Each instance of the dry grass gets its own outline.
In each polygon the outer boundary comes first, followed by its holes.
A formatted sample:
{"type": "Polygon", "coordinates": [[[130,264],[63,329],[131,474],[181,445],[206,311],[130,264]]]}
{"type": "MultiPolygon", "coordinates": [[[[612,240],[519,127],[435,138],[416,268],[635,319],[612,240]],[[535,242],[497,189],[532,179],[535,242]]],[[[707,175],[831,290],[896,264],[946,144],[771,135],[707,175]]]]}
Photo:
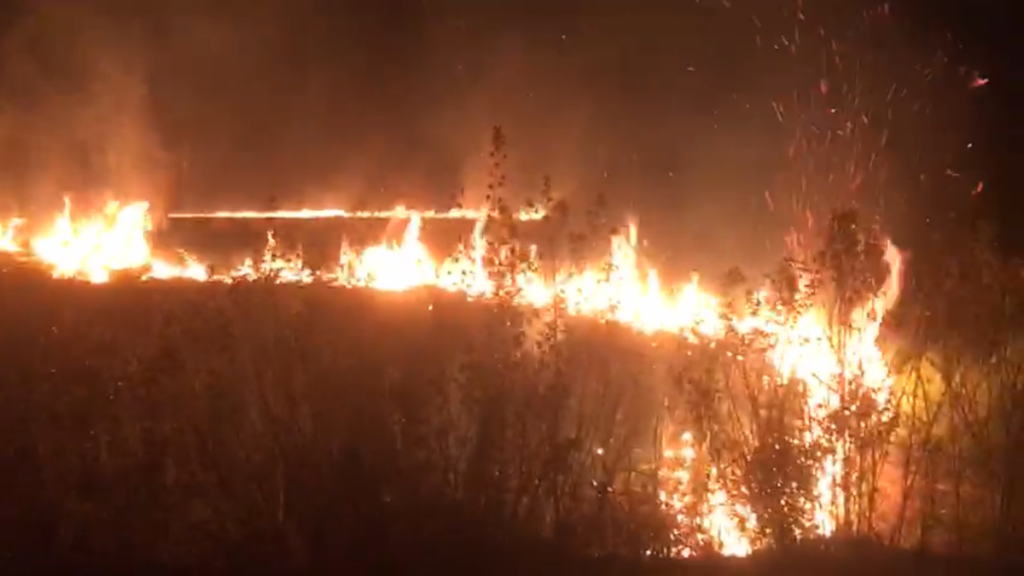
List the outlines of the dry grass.
{"type": "Polygon", "coordinates": [[[641,472],[644,451],[653,450],[652,411],[680,350],[668,344],[652,348],[648,341],[612,326],[571,322],[557,338],[516,313],[433,292],[391,294],[306,287],[115,283],[104,287],[54,282],[36,272],[18,268],[0,274],[2,381],[0,385],[0,494],[0,561],[18,567],[59,566],[301,569],[375,573],[461,566],[464,573],[701,573],[714,574],[795,573],[812,565],[823,573],[863,573],[865,566],[910,568],[921,559],[894,552],[793,552],[752,561],[681,563],[582,558],[603,555],[633,558],[665,537],[665,527],[641,472]],[[593,488],[595,479],[626,487],[615,499],[593,488]],[[619,457],[598,463],[593,456],[598,445],[619,457]]]}

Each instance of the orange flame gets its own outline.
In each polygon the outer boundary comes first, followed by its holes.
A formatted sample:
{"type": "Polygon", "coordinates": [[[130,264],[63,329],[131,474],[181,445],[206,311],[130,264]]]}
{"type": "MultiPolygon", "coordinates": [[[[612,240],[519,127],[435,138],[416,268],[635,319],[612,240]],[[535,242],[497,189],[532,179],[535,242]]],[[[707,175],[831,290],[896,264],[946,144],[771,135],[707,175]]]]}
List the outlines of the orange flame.
{"type": "MultiPolygon", "coordinates": [[[[496,212],[480,209],[454,208],[446,211],[432,210],[412,210],[401,206],[391,210],[378,211],[372,210],[351,211],[339,209],[311,209],[256,211],[219,211],[199,213],[170,213],[167,218],[178,219],[296,219],[300,220],[337,218],[346,219],[405,219],[414,216],[424,219],[478,220],[489,215],[496,216],[496,212]]],[[[510,215],[513,219],[523,221],[534,221],[543,219],[547,213],[542,207],[524,208],[510,215]]]]}
{"type": "Polygon", "coordinates": [[[4,223],[0,223],[0,252],[5,253],[17,253],[21,252],[21,248],[18,244],[17,239],[18,228],[24,223],[24,220],[19,218],[13,218],[4,223]]]}
{"type": "MultiPolygon", "coordinates": [[[[741,315],[729,315],[717,298],[701,289],[696,277],[681,286],[664,288],[655,269],[642,270],[638,262],[635,225],[624,234],[612,236],[606,265],[559,270],[545,275],[532,266],[516,271],[509,281],[515,288],[512,297],[522,306],[542,308],[559,302],[569,314],[617,321],[645,333],[670,332],[695,340],[717,340],[731,332],[757,336],[769,344],[768,358],[777,370],[779,385],[794,380],[806,387],[807,442],[825,441],[831,448],[819,467],[815,500],[807,504],[818,534],[827,535],[834,531],[843,496],[835,489],[845,461],[841,442],[829,438],[821,422],[843,402],[835,383],[856,378],[880,407],[887,406],[894,381],[876,341],[884,314],[895,304],[900,292],[901,260],[899,251],[890,243],[886,253],[891,273],[884,289],[855,311],[844,348],[836,350],[825,313],[816,307],[794,316],[766,306],[741,315]]],[[[276,240],[271,233],[261,262],[246,260],[226,274],[215,275],[195,257],[182,253],[177,263],[154,258],[147,236],[151,228],[147,202],[126,204],[110,203],[100,215],[73,220],[68,202],[48,230],[21,243],[17,234],[21,219],[0,226],[0,251],[25,252],[50,268],[54,277],[104,283],[117,271],[136,270],[148,280],[182,279],[227,282],[269,277],[278,283],[308,283],[316,281],[395,292],[428,285],[474,298],[492,298],[500,289],[487,264],[491,249],[483,239],[487,211],[414,212],[403,208],[380,212],[314,211],[178,214],[171,217],[248,218],[409,218],[401,241],[383,243],[360,250],[343,245],[335,269],[315,272],[304,265],[300,255],[286,258],[275,254],[276,240]],[[471,243],[438,261],[419,239],[424,220],[431,218],[468,218],[476,221],[471,243]]],[[[728,494],[714,467],[705,471],[706,496],[699,502],[693,502],[694,445],[688,432],[678,442],[679,446],[664,453],[662,503],[682,523],[685,510],[696,509],[704,540],[697,542],[731,555],[747,555],[753,548],[752,531],[758,522],[750,507],[728,494]]],[[[524,220],[542,217],[542,211],[522,211],[515,216],[524,220]]],[[[694,551],[682,544],[675,552],[684,555],[694,551]]]]}

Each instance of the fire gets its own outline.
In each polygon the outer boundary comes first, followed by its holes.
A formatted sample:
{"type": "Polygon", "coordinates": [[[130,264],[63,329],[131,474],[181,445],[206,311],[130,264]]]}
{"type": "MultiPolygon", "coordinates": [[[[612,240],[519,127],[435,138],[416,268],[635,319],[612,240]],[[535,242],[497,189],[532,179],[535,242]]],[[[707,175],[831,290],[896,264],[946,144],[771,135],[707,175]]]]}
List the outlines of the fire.
{"type": "Polygon", "coordinates": [[[400,243],[384,244],[373,246],[357,254],[344,250],[339,259],[349,267],[349,275],[339,275],[339,281],[389,291],[400,291],[423,285],[437,285],[439,280],[437,276],[438,268],[424,246],[418,239],[422,225],[422,216],[412,215],[400,243]]]}
{"type": "Polygon", "coordinates": [[[13,218],[4,223],[0,223],[0,252],[9,253],[20,253],[21,249],[17,242],[17,235],[19,227],[24,223],[24,220],[19,218],[13,218]]]}
{"type": "MultiPolygon", "coordinates": [[[[209,280],[204,267],[193,256],[182,254],[183,264],[176,264],[154,257],[147,237],[152,228],[148,202],[138,202],[122,205],[117,202],[109,202],[100,214],[82,219],[72,219],[70,202],[65,200],[64,210],[56,216],[49,229],[32,237],[28,243],[28,252],[32,257],[50,267],[55,278],[84,280],[93,283],[107,283],[114,273],[133,270],[145,271],[145,276],[155,279],[184,278],[195,280],[209,280]]],[[[6,229],[0,227],[0,251],[15,252],[26,252],[14,234],[14,227],[6,229]]],[[[19,225],[24,220],[11,220],[19,225]]]]}
{"type": "MultiPolygon", "coordinates": [[[[423,219],[476,220],[495,214],[487,210],[456,208],[445,211],[431,210],[412,210],[400,206],[392,210],[377,211],[373,210],[362,210],[352,211],[337,209],[312,209],[257,211],[219,211],[200,213],[170,213],[167,218],[178,219],[297,219],[301,220],[333,218],[356,219],[405,219],[414,216],[423,219]]],[[[511,215],[515,220],[526,221],[542,220],[546,215],[545,211],[539,207],[522,209],[511,215]]]]}
{"type": "MultiPolygon", "coordinates": [[[[401,218],[409,220],[401,240],[358,249],[343,245],[335,269],[315,272],[304,265],[300,255],[286,258],[276,254],[276,239],[270,233],[264,255],[258,263],[248,259],[226,273],[216,274],[192,255],[181,253],[175,263],[155,257],[147,236],[152,226],[146,202],[123,204],[111,203],[97,216],[74,219],[68,202],[49,228],[21,242],[21,219],[0,226],[0,251],[25,253],[50,268],[54,277],[104,283],[117,271],[134,270],[147,280],[186,279],[197,281],[233,282],[265,277],[279,283],[325,282],[335,285],[394,291],[430,286],[476,299],[492,298],[511,285],[510,297],[522,306],[542,308],[558,303],[571,315],[593,317],[623,323],[645,333],[668,332],[697,341],[716,341],[731,333],[757,337],[768,344],[767,356],[777,373],[777,386],[796,381],[805,388],[806,442],[825,445],[828,450],[817,471],[815,498],[806,504],[818,535],[833,534],[844,495],[837,488],[846,462],[845,443],[823,425],[829,415],[841,407],[844,400],[838,383],[857,380],[872,398],[882,419],[892,393],[893,378],[876,343],[882,318],[900,296],[901,255],[890,243],[886,256],[891,272],[883,291],[856,310],[842,347],[836,347],[825,313],[816,307],[794,315],[763,305],[746,314],[730,315],[715,296],[701,289],[697,277],[679,287],[664,287],[655,270],[643,270],[637,259],[636,226],[611,238],[606,265],[544,272],[530,266],[516,268],[508,279],[495,274],[488,264],[496,255],[483,236],[488,210],[465,210],[418,212],[402,208],[379,212],[338,210],[172,214],[172,218],[401,218]],[[433,218],[463,218],[476,221],[471,241],[446,258],[436,259],[419,239],[424,220],[433,218]]],[[[693,435],[683,432],[663,455],[661,503],[683,525],[687,519],[700,530],[697,544],[731,555],[746,555],[754,548],[753,531],[759,520],[740,495],[728,492],[716,468],[697,465],[693,435]],[[695,501],[694,480],[703,475],[703,496],[695,501]]],[[[543,210],[525,210],[512,215],[522,221],[543,218],[543,210]]],[[[681,545],[673,552],[684,555],[695,552],[689,545],[681,545]]]]}
{"type": "Polygon", "coordinates": [[[112,272],[143,268],[151,265],[152,257],[147,236],[152,227],[147,203],[140,202],[122,206],[116,202],[109,203],[101,214],[95,217],[76,221],[72,220],[70,202],[66,200],[64,210],[56,218],[49,233],[32,238],[30,243],[32,255],[52,267],[54,276],[58,278],[81,278],[97,284],[108,281],[112,272]]]}
{"type": "MultiPolygon", "coordinates": [[[[692,433],[686,432],[680,436],[680,448],[666,450],[663,454],[668,481],[659,495],[664,505],[680,527],[687,525],[692,517],[699,529],[695,542],[698,546],[710,546],[726,556],[748,556],[754,549],[749,535],[757,526],[756,516],[747,505],[733,502],[719,480],[717,468],[708,467],[706,482],[707,495],[699,500],[694,497],[695,489],[694,472],[698,455],[692,433]]],[[[672,553],[677,556],[688,557],[698,553],[691,544],[683,543],[674,547],[672,553]]],[[[677,541],[686,542],[686,537],[679,537],[677,541]]]]}

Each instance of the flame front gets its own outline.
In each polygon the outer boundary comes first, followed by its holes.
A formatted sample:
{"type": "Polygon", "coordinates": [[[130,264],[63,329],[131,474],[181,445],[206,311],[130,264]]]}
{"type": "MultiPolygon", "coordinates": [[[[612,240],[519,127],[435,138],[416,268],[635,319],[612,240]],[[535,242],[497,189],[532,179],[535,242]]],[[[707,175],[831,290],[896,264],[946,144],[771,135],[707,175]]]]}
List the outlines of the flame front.
{"type": "MultiPolygon", "coordinates": [[[[477,220],[496,213],[487,210],[456,208],[445,211],[431,210],[411,210],[401,206],[391,210],[361,210],[353,211],[338,209],[314,209],[255,211],[221,211],[198,213],[172,213],[167,216],[173,219],[213,219],[302,220],[332,218],[357,219],[388,219],[417,217],[422,219],[477,220]]],[[[513,219],[523,221],[536,221],[545,217],[546,212],[539,208],[525,208],[511,214],[513,219]]]]}
{"type": "Polygon", "coordinates": [[[79,278],[98,283],[109,281],[112,272],[144,268],[151,264],[152,258],[147,235],[152,228],[147,203],[141,202],[130,204],[123,207],[116,202],[110,202],[100,216],[76,221],[72,219],[70,202],[65,200],[64,211],[57,216],[49,233],[33,238],[30,243],[32,253],[43,262],[53,267],[54,276],[58,278],[79,278]]]}
{"type": "MultiPolygon", "coordinates": [[[[275,254],[276,242],[271,233],[261,262],[246,261],[224,274],[213,274],[195,257],[182,253],[177,263],[154,258],[147,236],[151,228],[147,202],[122,205],[112,202],[99,216],[74,220],[68,203],[48,230],[20,243],[21,219],[0,226],[0,252],[25,252],[50,268],[54,277],[104,283],[117,271],[136,270],[149,280],[183,279],[226,282],[268,277],[279,283],[307,283],[315,281],[393,291],[429,286],[479,299],[493,298],[511,285],[511,297],[521,306],[541,308],[558,303],[570,314],[620,322],[644,333],[669,332],[697,341],[716,341],[730,333],[757,334],[770,344],[768,358],[777,371],[778,384],[796,380],[806,388],[805,407],[808,423],[804,441],[819,443],[830,434],[820,423],[842,403],[835,383],[857,378],[879,406],[887,406],[894,380],[876,343],[883,315],[896,303],[900,288],[900,254],[890,243],[886,256],[890,269],[889,282],[879,294],[854,311],[846,345],[836,352],[825,313],[817,307],[794,315],[764,306],[742,315],[729,315],[716,297],[702,290],[697,279],[676,288],[664,288],[655,270],[642,270],[638,263],[635,226],[611,238],[606,265],[560,270],[545,274],[536,267],[517,267],[511,278],[496,278],[488,264],[496,255],[484,239],[484,224],[490,212],[470,210],[422,213],[401,209],[385,212],[309,211],[277,212],[268,217],[291,218],[342,217],[400,217],[409,219],[401,241],[383,243],[358,250],[343,244],[335,270],[311,271],[299,257],[283,258],[275,254]],[[471,242],[446,258],[437,260],[419,239],[426,218],[468,218],[476,221],[471,242]]],[[[752,536],[758,520],[750,508],[725,490],[717,469],[704,467],[706,494],[698,503],[693,500],[692,483],[697,471],[693,435],[684,432],[663,455],[661,503],[682,523],[685,516],[694,514],[704,536],[700,543],[730,555],[747,555],[754,547],[752,536]]],[[[807,504],[818,534],[829,536],[834,530],[843,495],[835,488],[844,468],[843,443],[829,440],[830,449],[817,471],[816,498],[807,504]]],[[[266,218],[268,213],[245,212],[176,215],[180,217],[266,218]]],[[[522,211],[512,217],[533,220],[541,211],[522,211]]],[[[688,545],[674,550],[682,556],[694,552],[688,545]]]]}

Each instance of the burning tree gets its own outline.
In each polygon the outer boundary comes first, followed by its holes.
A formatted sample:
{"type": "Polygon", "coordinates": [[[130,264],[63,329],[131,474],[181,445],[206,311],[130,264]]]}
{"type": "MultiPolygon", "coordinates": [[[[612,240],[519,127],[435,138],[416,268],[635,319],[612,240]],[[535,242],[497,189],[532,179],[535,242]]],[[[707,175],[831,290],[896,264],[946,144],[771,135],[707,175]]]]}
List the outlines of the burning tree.
{"type": "MultiPolygon", "coordinates": [[[[782,544],[814,536],[829,536],[838,530],[846,534],[871,531],[878,477],[892,431],[892,378],[876,344],[882,317],[896,300],[901,272],[898,253],[873,230],[863,228],[855,211],[836,213],[822,238],[818,253],[808,261],[795,258],[786,261],[772,280],[770,290],[751,294],[746,317],[732,321],[727,338],[716,342],[724,358],[742,358],[742,368],[705,370],[689,367],[690,374],[706,374],[702,377],[686,376],[680,383],[686,415],[712,463],[706,465],[708,484],[722,482],[722,471],[743,471],[727,475],[721,490],[733,501],[725,515],[735,525],[746,525],[745,539],[782,544]]],[[[727,532],[721,524],[717,529],[720,536],[727,532]]]]}
{"type": "MultiPolygon", "coordinates": [[[[743,555],[761,545],[871,530],[878,472],[889,438],[894,381],[876,344],[880,322],[899,294],[899,254],[852,211],[835,215],[815,257],[788,259],[766,285],[750,289],[731,305],[705,290],[696,280],[669,288],[639,257],[636,226],[600,238],[608,253],[603,263],[568,261],[549,271],[536,265],[540,251],[523,243],[517,226],[538,216],[536,210],[512,211],[500,199],[505,137],[495,130],[491,204],[484,209],[426,213],[400,209],[382,212],[408,221],[401,240],[341,252],[336,270],[310,270],[300,258],[282,259],[272,244],[260,264],[249,262],[228,274],[195,273],[158,262],[148,242],[144,204],[133,204],[94,221],[76,222],[68,210],[58,216],[53,233],[27,243],[27,254],[50,266],[53,275],[107,283],[113,271],[138,270],[148,280],[175,278],[237,285],[257,278],[265,291],[277,284],[321,284],[326,289],[359,287],[404,294],[380,306],[395,335],[387,357],[356,346],[375,391],[356,414],[378,434],[357,450],[368,475],[381,478],[377,506],[421,510],[442,502],[484,532],[540,535],[588,552],[691,554],[704,550],[743,555]],[[435,260],[419,235],[428,218],[463,218],[474,222],[473,240],[447,259],[435,260]],[[426,288],[485,302],[475,311],[445,316],[411,294],[426,288]],[[426,333],[459,349],[412,355],[426,333]],[[465,333],[456,343],[429,331],[434,325],[465,333]],[[135,256],[127,262],[116,257],[129,248],[135,256]],[[414,316],[398,318],[386,306],[414,316]]],[[[266,367],[275,378],[296,379],[296,390],[264,384],[270,376],[242,371],[238,377],[262,383],[244,392],[255,439],[264,433],[275,451],[263,456],[267,470],[303,456],[288,453],[311,437],[308,427],[288,428],[286,422],[308,422],[319,406],[301,399],[314,387],[304,372],[319,361],[326,376],[337,366],[295,342],[332,331],[309,318],[279,336],[274,327],[305,315],[301,298],[287,304],[266,292],[254,292],[267,299],[248,302],[272,320],[248,318],[235,333],[263,334],[258,351],[235,351],[255,359],[276,343],[307,364],[293,374],[276,356],[266,367]]],[[[541,217],[555,213],[571,256],[603,222],[604,199],[596,198],[579,235],[546,182],[541,217]]],[[[266,517],[287,525],[288,501],[316,481],[268,478],[259,496],[278,490],[277,509],[265,508],[266,517]]],[[[381,213],[328,210],[329,214],[360,218],[378,217],[381,213]]],[[[287,211],[289,218],[319,218],[320,211],[287,211]]],[[[339,435],[348,431],[321,424],[339,435]]]]}

